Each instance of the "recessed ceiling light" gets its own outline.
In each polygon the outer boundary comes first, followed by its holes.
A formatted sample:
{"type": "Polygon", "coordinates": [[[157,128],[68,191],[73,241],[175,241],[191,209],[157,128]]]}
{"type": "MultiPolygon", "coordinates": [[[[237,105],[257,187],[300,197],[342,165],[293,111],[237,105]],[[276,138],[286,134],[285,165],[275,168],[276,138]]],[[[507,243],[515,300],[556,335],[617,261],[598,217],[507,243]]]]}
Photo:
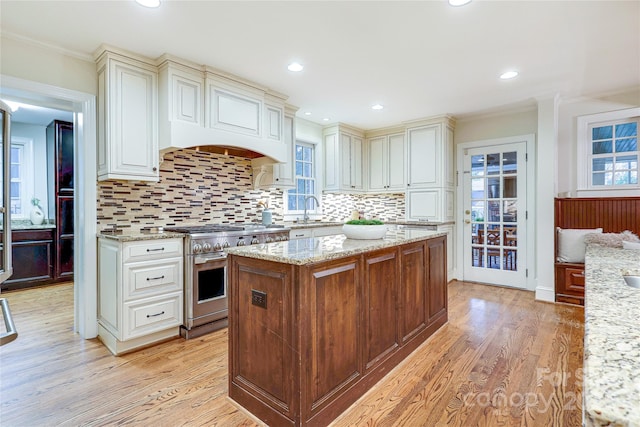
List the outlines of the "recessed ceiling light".
{"type": "Polygon", "coordinates": [[[323,118],[323,121],[328,121],[331,119],[327,118],[323,118]]]}
{"type": "Polygon", "coordinates": [[[294,72],[298,72],[302,71],[304,67],[299,63],[297,62],[293,62],[288,65],[288,70],[294,72]]]}
{"type": "Polygon", "coordinates": [[[313,113],[310,112],[308,111],[304,113],[304,115],[309,116],[313,113]]]}
{"type": "Polygon", "coordinates": [[[448,0],[448,3],[452,6],[462,6],[467,4],[471,2],[471,0],[448,0]]]}
{"type": "Polygon", "coordinates": [[[515,78],[519,73],[516,71],[507,71],[500,75],[500,78],[504,80],[515,78]]]}
{"type": "Polygon", "coordinates": [[[374,110],[380,110],[384,109],[384,106],[380,104],[376,104],[371,107],[374,110]]]}
{"type": "Polygon", "coordinates": [[[137,3],[145,7],[152,8],[156,8],[160,6],[160,0],[135,0],[136,2],[137,3]]]}

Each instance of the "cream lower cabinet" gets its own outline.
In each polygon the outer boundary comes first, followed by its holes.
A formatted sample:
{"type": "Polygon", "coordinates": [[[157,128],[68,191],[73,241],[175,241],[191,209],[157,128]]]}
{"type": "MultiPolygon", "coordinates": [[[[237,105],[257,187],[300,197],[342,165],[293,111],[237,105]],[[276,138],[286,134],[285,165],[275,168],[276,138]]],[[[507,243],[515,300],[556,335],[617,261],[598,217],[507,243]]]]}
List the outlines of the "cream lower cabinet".
{"type": "Polygon", "coordinates": [[[100,339],[112,353],[117,355],[179,335],[179,328],[183,321],[183,241],[179,238],[136,241],[122,241],[101,237],[98,241],[99,270],[98,275],[98,334],[100,339]]]}
{"type": "Polygon", "coordinates": [[[291,229],[289,239],[291,240],[307,238],[328,236],[342,234],[342,224],[337,226],[331,226],[315,227],[303,228],[291,229]]]}

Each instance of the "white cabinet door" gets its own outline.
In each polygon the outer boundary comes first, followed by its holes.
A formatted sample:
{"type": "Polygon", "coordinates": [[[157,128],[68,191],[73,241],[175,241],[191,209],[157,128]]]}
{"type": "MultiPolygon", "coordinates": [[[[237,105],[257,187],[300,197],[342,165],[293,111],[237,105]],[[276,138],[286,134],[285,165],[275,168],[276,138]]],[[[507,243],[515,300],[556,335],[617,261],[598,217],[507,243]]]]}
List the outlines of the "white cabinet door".
{"type": "Polygon", "coordinates": [[[408,186],[415,188],[434,187],[439,186],[441,182],[440,177],[441,172],[440,167],[440,160],[442,155],[441,142],[441,125],[433,125],[408,130],[408,186]]]}
{"type": "Polygon", "coordinates": [[[340,180],[342,189],[348,190],[353,189],[351,168],[352,168],[351,158],[352,154],[352,146],[351,148],[352,139],[350,135],[346,134],[340,134],[340,180]]]}
{"type": "Polygon", "coordinates": [[[271,139],[278,141],[282,141],[283,129],[283,111],[281,108],[269,105],[267,105],[265,109],[265,137],[271,139]]]}
{"type": "Polygon", "coordinates": [[[368,151],[368,160],[369,158],[368,171],[369,180],[368,187],[369,191],[373,191],[378,192],[386,190],[388,183],[387,177],[389,165],[386,158],[386,154],[388,147],[387,138],[383,136],[383,137],[374,138],[369,140],[368,151]]]}
{"type": "Polygon", "coordinates": [[[168,101],[169,114],[169,120],[192,124],[199,126],[203,126],[203,78],[195,72],[193,75],[177,70],[169,70],[169,74],[170,86],[169,91],[170,97],[168,101]]]}
{"type": "Polygon", "coordinates": [[[363,179],[363,139],[355,136],[351,136],[349,165],[350,169],[350,175],[349,180],[351,190],[364,190],[363,179]]]}
{"type": "Polygon", "coordinates": [[[263,106],[262,100],[222,90],[210,83],[208,86],[208,95],[209,115],[208,119],[209,127],[255,136],[261,136],[261,125],[263,106]]]}
{"type": "Polygon", "coordinates": [[[157,72],[112,58],[108,58],[104,67],[99,71],[98,136],[98,179],[130,179],[152,181],[158,181],[157,89],[157,72]]]}
{"type": "Polygon", "coordinates": [[[404,191],[406,187],[405,174],[405,141],[404,134],[388,135],[388,147],[387,151],[388,155],[387,166],[388,173],[387,190],[393,190],[404,191]]]}
{"type": "Polygon", "coordinates": [[[442,193],[440,189],[425,189],[423,190],[411,190],[407,192],[407,219],[414,221],[431,221],[438,222],[442,221],[441,212],[442,193]]]}
{"type": "Polygon", "coordinates": [[[295,157],[294,153],[295,147],[295,122],[293,116],[285,116],[284,121],[284,129],[283,136],[286,147],[286,162],[274,165],[273,173],[274,177],[274,183],[275,187],[280,189],[287,188],[292,188],[295,184],[295,157]]]}
{"type": "Polygon", "coordinates": [[[324,145],[323,149],[324,153],[324,190],[329,191],[335,191],[340,189],[339,184],[339,179],[341,170],[341,166],[338,160],[340,159],[340,146],[338,142],[338,133],[332,133],[324,137],[324,145]]]}

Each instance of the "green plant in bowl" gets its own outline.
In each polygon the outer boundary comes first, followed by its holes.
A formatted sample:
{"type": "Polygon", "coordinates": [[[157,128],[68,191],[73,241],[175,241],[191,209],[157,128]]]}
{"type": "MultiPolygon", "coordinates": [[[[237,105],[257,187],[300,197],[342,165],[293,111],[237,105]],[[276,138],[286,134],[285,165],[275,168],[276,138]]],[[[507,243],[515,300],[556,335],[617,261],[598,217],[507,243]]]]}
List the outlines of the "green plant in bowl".
{"type": "Polygon", "coordinates": [[[365,219],[360,219],[356,220],[351,220],[346,222],[346,224],[351,225],[384,225],[383,221],[373,219],[369,220],[365,219]]]}

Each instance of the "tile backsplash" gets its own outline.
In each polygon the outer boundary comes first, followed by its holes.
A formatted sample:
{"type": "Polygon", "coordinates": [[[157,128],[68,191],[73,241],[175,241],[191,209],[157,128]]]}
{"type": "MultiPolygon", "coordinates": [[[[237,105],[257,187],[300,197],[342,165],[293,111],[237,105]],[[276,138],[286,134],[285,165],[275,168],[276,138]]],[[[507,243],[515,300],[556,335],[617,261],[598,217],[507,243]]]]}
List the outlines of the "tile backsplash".
{"type": "MultiPolygon", "coordinates": [[[[273,220],[278,223],[283,221],[283,192],[274,190],[270,191],[254,190],[251,162],[248,158],[184,149],[165,154],[164,160],[160,165],[160,182],[143,182],[110,180],[98,182],[97,194],[98,229],[116,227],[136,231],[150,226],[193,225],[211,223],[240,223],[261,221],[262,208],[257,206],[259,200],[267,200],[273,211],[273,220]]],[[[404,218],[405,211],[404,194],[367,195],[325,194],[322,197],[324,221],[342,221],[349,218],[353,209],[362,210],[367,217],[375,217],[388,221],[404,218]]]]}

